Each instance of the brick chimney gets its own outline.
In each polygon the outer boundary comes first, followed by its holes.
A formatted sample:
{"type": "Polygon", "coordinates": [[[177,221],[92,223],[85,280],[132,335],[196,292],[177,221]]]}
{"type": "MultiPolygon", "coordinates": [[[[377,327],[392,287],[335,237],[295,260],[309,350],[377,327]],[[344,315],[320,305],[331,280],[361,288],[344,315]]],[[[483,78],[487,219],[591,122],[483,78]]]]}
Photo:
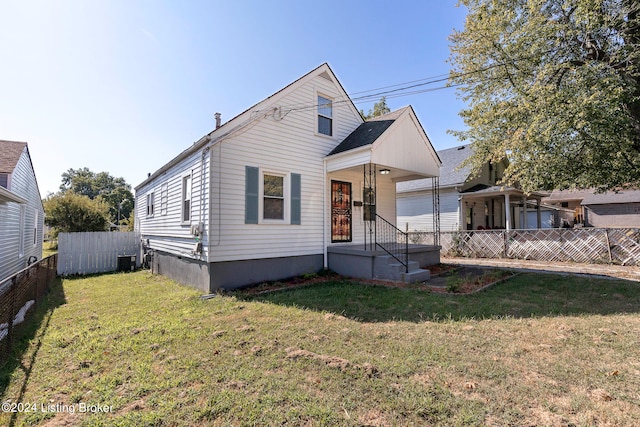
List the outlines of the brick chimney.
{"type": "Polygon", "coordinates": [[[221,114],[217,112],[217,113],[214,114],[216,125],[216,129],[220,128],[221,124],[221,114]]]}

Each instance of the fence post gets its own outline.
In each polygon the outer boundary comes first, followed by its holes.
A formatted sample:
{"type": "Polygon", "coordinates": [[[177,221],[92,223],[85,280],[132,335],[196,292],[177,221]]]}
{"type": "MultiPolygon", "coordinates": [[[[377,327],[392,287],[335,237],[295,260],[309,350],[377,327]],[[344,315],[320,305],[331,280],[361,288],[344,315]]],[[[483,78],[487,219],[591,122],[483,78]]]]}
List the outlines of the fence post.
{"type": "Polygon", "coordinates": [[[609,229],[605,228],[604,231],[608,253],[609,258],[609,262],[611,265],[612,261],[612,258],[611,247],[608,230],[609,229]]]}
{"type": "Polygon", "coordinates": [[[503,237],[504,258],[509,258],[508,253],[508,232],[509,231],[506,230],[502,231],[503,237]]]}
{"type": "Polygon", "coordinates": [[[15,301],[17,290],[17,276],[14,276],[11,280],[10,292],[9,315],[7,333],[7,353],[11,353],[12,345],[13,325],[15,314],[15,301]]]}

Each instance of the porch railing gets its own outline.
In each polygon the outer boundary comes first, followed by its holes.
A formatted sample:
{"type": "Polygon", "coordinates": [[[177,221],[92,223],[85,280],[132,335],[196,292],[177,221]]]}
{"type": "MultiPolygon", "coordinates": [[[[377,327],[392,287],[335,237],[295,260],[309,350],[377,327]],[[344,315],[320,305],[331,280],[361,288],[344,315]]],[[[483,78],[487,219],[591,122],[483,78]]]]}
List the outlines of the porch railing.
{"type": "Polygon", "coordinates": [[[405,272],[408,273],[409,256],[408,255],[408,233],[403,232],[394,225],[377,214],[376,214],[375,237],[375,246],[380,248],[390,255],[405,267],[405,272]]]}

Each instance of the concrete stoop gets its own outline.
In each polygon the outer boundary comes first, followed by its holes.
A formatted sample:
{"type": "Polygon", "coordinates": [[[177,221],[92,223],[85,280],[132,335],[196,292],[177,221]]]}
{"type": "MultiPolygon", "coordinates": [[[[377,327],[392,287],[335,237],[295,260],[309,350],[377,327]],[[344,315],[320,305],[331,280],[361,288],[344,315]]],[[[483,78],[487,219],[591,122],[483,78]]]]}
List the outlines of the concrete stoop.
{"type": "Polygon", "coordinates": [[[393,257],[390,255],[379,255],[375,257],[373,268],[373,278],[376,279],[397,281],[407,283],[412,283],[426,281],[430,279],[430,270],[421,269],[418,262],[414,261],[409,261],[408,268],[408,272],[406,272],[405,267],[393,257]]]}

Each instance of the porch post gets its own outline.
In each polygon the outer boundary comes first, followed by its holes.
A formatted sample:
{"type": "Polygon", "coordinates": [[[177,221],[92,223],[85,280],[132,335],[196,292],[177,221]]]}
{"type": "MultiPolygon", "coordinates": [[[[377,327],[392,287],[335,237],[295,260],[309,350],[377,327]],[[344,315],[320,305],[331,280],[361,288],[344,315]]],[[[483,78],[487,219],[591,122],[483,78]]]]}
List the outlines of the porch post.
{"type": "Polygon", "coordinates": [[[538,229],[542,228],[541,219],[541,199],[539,198],[537,198],[536,211],[537,209],[537,227],[538,229]]]}
{"type": "Polygon", "coordinates": [[[505,227],[507,231],[511,230],[511,224],[510,203],[510,199],[508,191],[504,196],[505,198],[505,227]]]}
{"type": "Polygon", "coordinates": [[[523,204],[523,221],[522,228],[524,229],[528,229],[528,223],[527,200],[527,196],[525,195],[524,194],[522,198],[523,204]]]}
{"type": "Polygon", "coordinates": [[[464,230],[463,225],[465,216],[465,212],[463,210],[463,206],[462,197],[463,196],[459,195],[458,200],[459,208],[458,206],[459,212],[459,225],[458,229],[461,231],[464,230]]]}

